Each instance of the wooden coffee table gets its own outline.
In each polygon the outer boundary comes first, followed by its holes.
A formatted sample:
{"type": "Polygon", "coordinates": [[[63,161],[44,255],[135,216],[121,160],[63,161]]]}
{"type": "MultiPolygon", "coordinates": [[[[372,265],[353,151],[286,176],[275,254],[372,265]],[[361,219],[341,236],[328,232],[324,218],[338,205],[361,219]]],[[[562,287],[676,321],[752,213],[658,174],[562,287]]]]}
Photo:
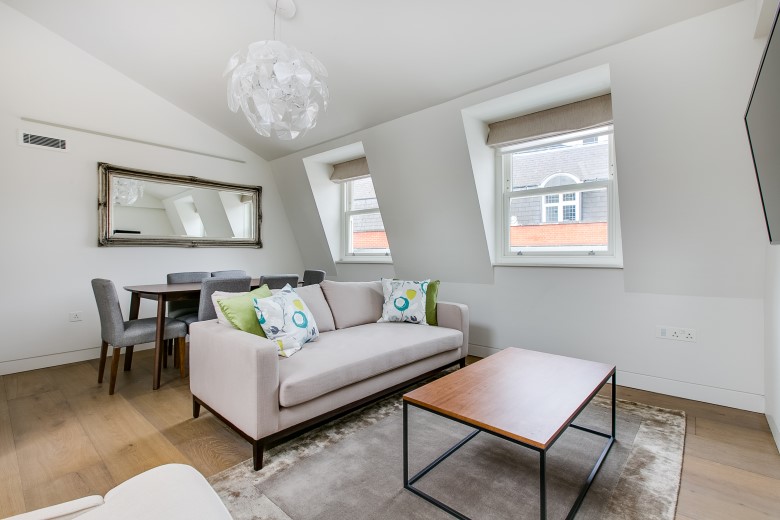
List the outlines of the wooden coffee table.
{"type": "Polygon", "coordinates": [[[415,483],[479,433],[485,432],[539,452],[540,496],[540,519],[547,518],[545,463],[547,452],[566,429],[570,427],[606,438],[607,443],[588,477],[567,517],[573,518],[615,440],[615,366],[606,364],[515,348],[507,348],[498,353],[403,395],[403,457],[404,487],[459,519],[469,519],[465,515],[415,487],[415,483]],[[411,405],[475,428],[475,430],[411,478],[408,472],[408,407],[411,405]],[[604,385],[612,378],[612,425],[610,434],[571,424],[604,385]]]}

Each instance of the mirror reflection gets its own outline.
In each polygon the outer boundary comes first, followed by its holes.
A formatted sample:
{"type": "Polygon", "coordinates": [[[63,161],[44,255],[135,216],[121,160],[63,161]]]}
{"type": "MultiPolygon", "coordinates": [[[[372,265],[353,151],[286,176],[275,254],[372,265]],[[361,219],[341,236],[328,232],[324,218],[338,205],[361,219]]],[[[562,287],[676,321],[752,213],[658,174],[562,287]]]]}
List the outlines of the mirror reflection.
{"type": "Polygon", "coordinates": [[[106,228],[101,231],[101,245],[239,245],[260,247],[259,236],[260,213],[259,208],[259,187],[226,184],[189,177],[183,177],[124,169],[102,164],[101,173],[101,184],[104,200],[105,217],[100,219],[106,228]]]}

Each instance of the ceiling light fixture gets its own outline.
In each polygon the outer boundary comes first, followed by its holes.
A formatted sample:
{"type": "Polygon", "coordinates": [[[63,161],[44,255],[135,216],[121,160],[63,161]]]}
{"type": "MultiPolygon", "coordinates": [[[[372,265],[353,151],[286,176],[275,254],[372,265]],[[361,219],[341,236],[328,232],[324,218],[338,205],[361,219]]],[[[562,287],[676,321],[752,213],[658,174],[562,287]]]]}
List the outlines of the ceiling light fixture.
{"type": "Polygon", "coordinates": [[[143,197],[144,193],[144,188],[143,183],[135,179],[115,177],[114,176],[112,193],[114,202],[122,206],[129,206],[134,204],[138,199],[143,197]]]}
{"type": "Polygon", "coordinates": [[[249,45],[246,55],[236,52],[229,60],[224,76],[230,74],[227,90],[229,109],[236,113],[241,108],[248,121],[259,134],[268,137],[274,134],[279,140],[293,140],[316,126],[318,114],[328,109],[329,93],[325,81],[327,71],[320,61],[309,52],[303,51],[276,39],[276,16],[292,18],[296,10],[293,0],[267,0],[274,10],[274,25],[273,40],[258,41],[249,45]]]}

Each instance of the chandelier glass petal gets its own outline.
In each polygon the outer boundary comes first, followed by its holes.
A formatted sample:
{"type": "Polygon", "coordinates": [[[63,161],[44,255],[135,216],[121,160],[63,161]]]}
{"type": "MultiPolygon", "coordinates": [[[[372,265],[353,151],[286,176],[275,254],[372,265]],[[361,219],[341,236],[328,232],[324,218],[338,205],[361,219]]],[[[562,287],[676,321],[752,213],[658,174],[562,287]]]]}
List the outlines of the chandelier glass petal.
{"type": "Polygon", "coordinates": [[[250,44],[245,57],[236,52],[229,60],[225,74],[230,74],[227,86],[228,107],[235,113],[240,107],[251,126],[262,136],[275,135],[279,140],[290,140],[297,138],[316,126],[318,115],[328,109],[329,93],[325,80],[328,76],[327,71],[320,61],[310,53],[299,50],[292,46],[278,40],[266,40],[250,44]]]}

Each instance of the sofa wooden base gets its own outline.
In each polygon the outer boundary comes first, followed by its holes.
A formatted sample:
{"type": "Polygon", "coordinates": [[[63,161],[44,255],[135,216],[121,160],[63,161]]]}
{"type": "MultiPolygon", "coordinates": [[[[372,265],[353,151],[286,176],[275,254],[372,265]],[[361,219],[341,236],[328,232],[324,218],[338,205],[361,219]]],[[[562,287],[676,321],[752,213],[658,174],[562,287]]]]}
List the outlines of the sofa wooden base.
{"type": "Polygon", "coordinates": [[[313,429],[329,421],[343,416],[357,409],[370,404],[412,385],[431,377],[444,370],[456,365],[462,368],[466,365],[465,357],[406,381],[333,410],[260,439],[253,439],[215,411],[206,403],[200,400],[197,396],[193,395],[193,417],[198,419],[201,406],[218,418],[242,437],[252,444],[253,450],[253,464],[255,471],[262,469],[264,449],[272,447],[313,429]]]}

